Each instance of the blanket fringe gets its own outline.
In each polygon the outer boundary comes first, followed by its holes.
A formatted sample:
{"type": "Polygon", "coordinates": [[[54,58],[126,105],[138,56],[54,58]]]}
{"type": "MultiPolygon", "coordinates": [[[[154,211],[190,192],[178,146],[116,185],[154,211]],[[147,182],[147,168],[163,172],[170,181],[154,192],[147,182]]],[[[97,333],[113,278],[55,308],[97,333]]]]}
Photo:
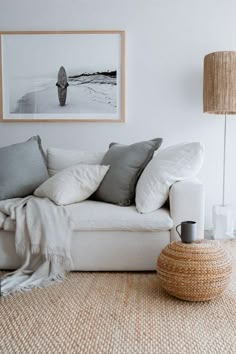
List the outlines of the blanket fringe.
{"type": "Polygon", "coordinates": [[[15,246],[16,250],[16,252],[20,257],[24,257],[26,253],[26,248],[24,244],[24,246],[16,244],[15,246]]]}
{"type": "Polygon", "coordinates": [[[65,270],[70,270],[72,267],[72,259],[70,255],[66,253],[64,249],[56,247],[52,248],[49,247],[41,249],[39,245],[31,244],[31,254],[37,254],[41,253],[44,260],[45,260],[56,263],[57,264],[63,265],[65,268],[65,270]]]}
{"type": "MultiPolygon", "coordinates": [[[[57,263],[57,264],[64,265],[66,270],[70,270],[71,269],[73,264],[72,259],[70,255],[66,253],[64,249],[56,247],[52,248],[49,247],[41,249],[40,245],[36,244],[31,244],[30,249],[31,254],[37,254],[41,253],[44,260],[45,260],[57,263]]],[[[26,251],[27,251],[25,246],[21,247],[16,247],[16,251],[18,255],[22,257],[26,255],[26,251]]]]}
{"type": "Polygon", "coordinates": [[[55,283],[62,283],[64,280],[66,276],[67,272],[65,272],[63,273],[57,274],[50,277],[46,279],[40,281],[40,282],[37,280],[29,285],[23,286],[25,285],[15,287],[15,289],[8,292],[3,290],[1,294],[1,296],[5,297],[5,296],[9,295],[13,295],[17,293],[22,293],[30,291],[34,288],[45,288],[51,286],[55,283]]]}

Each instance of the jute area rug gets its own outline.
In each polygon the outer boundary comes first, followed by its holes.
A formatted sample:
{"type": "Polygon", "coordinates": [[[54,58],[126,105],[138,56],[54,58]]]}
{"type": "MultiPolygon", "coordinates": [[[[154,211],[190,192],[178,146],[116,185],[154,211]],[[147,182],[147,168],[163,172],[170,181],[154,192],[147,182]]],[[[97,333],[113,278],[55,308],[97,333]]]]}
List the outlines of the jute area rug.
{"type": "Polygon", "coordinates": [[[222,354],[236,353],[236,241],[230,241],[224,244],[232,253],[234,268],[230,286],[221,298],[209,302],[193,303],[179,300],[169,296],[159,287],[155,273],[71,273],[63,284],[58,284],[45,289],[37,289],[30,292],[0,299],[0,353],[7,353],[133,353],[187,354],[202,353],[222,354]]]}

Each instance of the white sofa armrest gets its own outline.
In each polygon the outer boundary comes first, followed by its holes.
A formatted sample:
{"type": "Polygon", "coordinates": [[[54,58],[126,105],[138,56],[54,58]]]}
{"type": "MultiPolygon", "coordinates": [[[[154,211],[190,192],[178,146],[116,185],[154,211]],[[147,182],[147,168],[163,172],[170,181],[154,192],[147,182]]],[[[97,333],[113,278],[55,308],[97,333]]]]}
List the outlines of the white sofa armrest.
{"type": "Polygon", "coordinates": [[[170,212],[173,222],[173,227],[171,230],[171,241],[178,240],[180,239],[176,231],[176,226],[183,221],[191,220],[197,222],[197,237],[200,239],[204,238],[204,217],[205,195],[203,184],[196,179],[192,180],[188,180],[177,182],[173,184],[170,190],[169,196],[170,208],[170,212]]]}

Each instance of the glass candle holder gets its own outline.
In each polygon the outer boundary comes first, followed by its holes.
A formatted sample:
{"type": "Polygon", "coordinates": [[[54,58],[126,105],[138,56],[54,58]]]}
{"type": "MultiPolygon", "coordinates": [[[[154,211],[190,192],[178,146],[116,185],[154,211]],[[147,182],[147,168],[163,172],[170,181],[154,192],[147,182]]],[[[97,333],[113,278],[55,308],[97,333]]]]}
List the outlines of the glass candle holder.
{"type": "Polygon", "coordinates": [[[232,239],[234,236],[234,225],[233,214],[232,209],[230,205],[214,205],[213,208],[213,235],[214,239],[232,239]]]}

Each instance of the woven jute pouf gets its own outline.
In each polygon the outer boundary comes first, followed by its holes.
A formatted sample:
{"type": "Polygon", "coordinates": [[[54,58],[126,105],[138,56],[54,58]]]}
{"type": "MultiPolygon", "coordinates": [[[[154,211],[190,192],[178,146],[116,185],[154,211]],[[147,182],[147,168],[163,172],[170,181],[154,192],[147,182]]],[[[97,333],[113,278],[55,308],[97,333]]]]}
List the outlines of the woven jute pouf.
{"type": "Polygon", "coordinates": [[[200,240],[190,244],[183,243],[179,241],[175,241],[166,246],[162,251],[157,261],[157,272],[160,284],[169,294],[181,299],[191,301],[204,301],[213,299],[221,295],[228,285],[232,268],[230,257],[217,241],[200,240]]]}

